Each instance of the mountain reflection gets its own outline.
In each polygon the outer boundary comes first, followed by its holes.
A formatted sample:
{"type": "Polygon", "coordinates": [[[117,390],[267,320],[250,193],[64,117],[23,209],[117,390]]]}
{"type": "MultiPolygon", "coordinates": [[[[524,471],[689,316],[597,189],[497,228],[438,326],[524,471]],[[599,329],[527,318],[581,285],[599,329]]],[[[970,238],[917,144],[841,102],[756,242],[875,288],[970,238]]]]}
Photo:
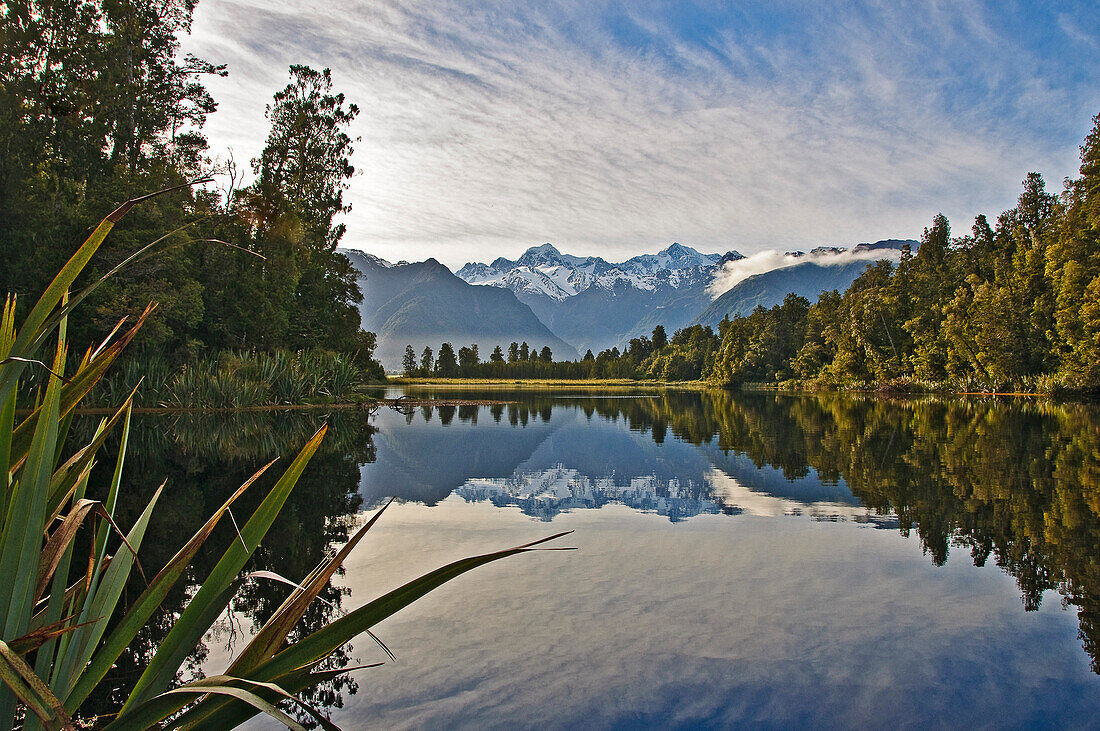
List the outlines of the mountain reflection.
{"type": "Polygon", "coordinates": [[[1063,404],[987,398],[891,400],[845,396],[664,392],[640,398],[556,397],[529,392],[494,392],[477,396],[517,402],[490,407],[469,406],[409,420],[387,411],[376,416],[378,461],[364,468],[362,492],[369,503],[391,494],[432,504],[451,494],[515,508],[544,521],[563,511],[619,504],[680,520],[705,513],[808,516],[818,520],[851,520],[915,534],[934,565],[943,565],[952,551],[965,550],[977,567],[992,561],[1015,578],[1026,610],[1038,609],[1045,591],[1054,590],[1079,611],[1080,637],[1096,671],[1100,670],[1100,409],[1094,404],[1063,404]]]}

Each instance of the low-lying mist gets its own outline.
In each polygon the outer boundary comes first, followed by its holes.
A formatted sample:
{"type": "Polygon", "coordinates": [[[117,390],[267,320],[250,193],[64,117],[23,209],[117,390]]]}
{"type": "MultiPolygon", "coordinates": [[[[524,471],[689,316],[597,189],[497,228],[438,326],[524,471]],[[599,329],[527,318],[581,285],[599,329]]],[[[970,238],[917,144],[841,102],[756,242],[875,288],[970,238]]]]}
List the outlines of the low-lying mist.
{"type": "Polygon", "coordinates": [[[714,277],[706,289],[712,298],[716,298],[746,279],[756,275],[809,262],[824,266],[845,264],[857,261],[876,261],[884,259],[899,260],[901,255],[901,251],[890,249],[850,249],[842,251],[831,250],[814,252],[807,254],[796,252],[781,252],[777,250],[767,250],[755,253],[739,260],[726,262],[715,272],[714,277]]]}

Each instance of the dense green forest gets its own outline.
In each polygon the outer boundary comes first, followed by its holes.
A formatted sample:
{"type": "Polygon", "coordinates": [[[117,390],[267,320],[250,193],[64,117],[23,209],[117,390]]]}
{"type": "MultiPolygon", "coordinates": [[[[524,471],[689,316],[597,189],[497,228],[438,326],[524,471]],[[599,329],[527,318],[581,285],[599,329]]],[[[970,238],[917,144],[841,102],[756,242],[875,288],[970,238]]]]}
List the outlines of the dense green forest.
{"type": "Polygon", "coordinates": [[[1081,148],[1080,178],[1067,180],[1060,196],[1048,192],[1040,174],[1027,175],[1016,207],[1001,214],[992,227],[985,216],[978,216],[969,234],[953,238],[947,218],[937,215],[924,233],[917,253],[907,252],[896,266],[885,261],[871,266],[845,293],[827,292],[813,305],[792,296],[780,306],[723,324],[722,343],[710,378],[721,384],[793,380],[826,386],[947,387],[965,390],[1083,391],[1100,389],[1100,114],[1081,148]]]}
{"type": "Polygon", "coordinates": [[[824,292],[816,303],[790,294],[782,304],[720,323],[718,333],[696,325],[677,331],[669,339],[661,326],[648,337],[633,338],[621,353],[616,347],[574,362],[552,362],[548,352],[513,344],[506,355],[499,347],[483,362],[475,346],[460,348],[457,360],[452,345],[444,343],[435,362],[428,348],[418,361],[409,348],[404,363],[406,376],[537,378],[646,378],[672,381],[705,380],[715,385],[734,386],[749,383],[783,383],[791,387],[911,390],[1090,392],[1100,391],[1100,118],[1099,114],[1081,149],[1080,178],[1066,181],[1060,196],[1049,193],[1039,173],[1027,175],[1016,207],[1001,214],[992,226],[984,215],[977,216],[969,235],[952,236],[948,219],[938,214],[924,231],[918,251],[905,250],[899,264],[883,261],[870,265],[846,292],[824,292]]]}
{"type": "Polygon", "coordinates": [[[76,343],[97,342],[124,316],[138,315],[151,301],[159,304],[132,347],[131,359],[156,358],[177,368],[229,350],[263,352],[315,349],[352,355],[368,377],[382,378],[381,368],[371,359],[374,336],[361,330],[356,304],[361,298],[350,261],[335,249],[345,229],[334,218],[348,210],[342,194],[353,171],[348,127],[359,111],[333,90],[330,72],[292,65],[288,85],[276,93],[265,111],[270,128],[261,156],[251,163],[254,183],[241,187],[243,175],[234,162],[212,160],[201,128],[217,106],[202,81],[227,72],[225,67],[180,52],[180,38],[188,33],[196,0],[144,3],[127,0],[18,0],[5,3],[0,33],[0,148],[3,152],[0,181],[0,292],[16,293],[23,308],[32,301],[100,219],[125,200],[176,185],[183,188],[145,203],[116,228],[84,276],[93,282],[142,247],[156,242],[147,254],[112,276],[70,320],[70,333],[76,343]],[[187,184],[216,173],[228,174],[229,190],[187,184]]]}

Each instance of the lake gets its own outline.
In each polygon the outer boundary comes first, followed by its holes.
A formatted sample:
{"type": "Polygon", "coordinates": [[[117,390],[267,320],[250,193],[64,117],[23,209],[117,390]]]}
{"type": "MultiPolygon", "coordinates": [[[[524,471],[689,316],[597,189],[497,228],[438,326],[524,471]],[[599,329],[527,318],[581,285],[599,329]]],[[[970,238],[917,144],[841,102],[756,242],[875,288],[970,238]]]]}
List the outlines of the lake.
{"type": "MultiPolygon", "coordinates": [[[[398,659],[394,663],[365,636],[331,660],[333,667],[387,661],[313,692],[341,727],[763,727],[1096,726],[1100,701],[1100,406],[989,398],[888,400],[862,397],[658,391],[520,391],[421,387],[413,396],[507,401],[511,403],[277,415],[142,417],[131,440],[128,489],[141,498],[168,477],[148,565],[165,560],[235,486],[272,455],[292,452],[328,417],[331,433],[253,563],[298,580],[391,496],[398,497],[303,622],[310,628],[446,562],[572,530],[554,544],[578,549],[517,555],[463,575],[374,629],[398,659]]],[[[280,586],[253,580],[192,660],[193,668],[216,673],[286,593],[280,586]]],[[[115,672],[120,688],[130,681],[171,620],[163,618],[145,631],[115,672]]],[[[214,560],[213,550],[199,558],[197,570],[214,560]]]]}

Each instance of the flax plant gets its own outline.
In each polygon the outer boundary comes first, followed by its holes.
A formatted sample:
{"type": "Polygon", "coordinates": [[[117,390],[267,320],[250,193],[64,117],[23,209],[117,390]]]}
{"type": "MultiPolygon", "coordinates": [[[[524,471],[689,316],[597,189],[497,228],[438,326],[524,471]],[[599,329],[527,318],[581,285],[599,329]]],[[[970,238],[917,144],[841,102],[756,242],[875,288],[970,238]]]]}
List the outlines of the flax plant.
{"type": "MultiPolygon", "coordinates": [[[[0,577],[0,728],[12,728],[21,718],[25,729],[71,729],[82,705],[161,604],[232,505],[274,462],[264,465],[220,506],[156,576],[145,576],[138,557],[161,490],[156,492],[132,525],[121,526],[116,522],[134,394],[130,393],[112,415],[101,421],[90,442],[70,454],[62,453],[74,409],[97,384],[148,316],[152,306],[129,328],[119,327],[101,344],[85,353],[72,373],[65,374],[67,358],[66,316],[102,279],[69,298],[67,293],[116,222],[145,198],[129,201],[105,218],[62,269],[17,328],[15,300],[9,296],[0,315],[0,577]],[[85,497],[90,474],[110,433],[121,429],[121,444],[104,501],[85,497]],[[21,380],[30,368],[46,374],[33,411],[17,416],[16,400],[21,380]],[[126,584],[135,569],[143,576],[145,589],[133,601],[121,601],[126,584]],[[42,355],[49,345],[54,354],[48,362],[42,355]]],[[[247,577],[242,570],[278,514],[326,433],[324,426],[312,436],[252,514],[175,621],[116,716],[105,724],[106,729],[187,728],[229,728],[263,711],[294,729],[302,727],[277,705],[285,701],[298,704],[324,728],[335,728],[323,714],[296,699],[295,694],[347,670],[316,670],[319,663],[345,643],[442,584],[484,563],[531,550],[545,540],[452,563],[395,589],[289,645],[286,638],[344,560],[381,515],[380,509],[343,547],[298,582],[289,597],[243,649],[224,674],[177,685],[177,674],[189,654],[226,608],[247,577]]]]}

